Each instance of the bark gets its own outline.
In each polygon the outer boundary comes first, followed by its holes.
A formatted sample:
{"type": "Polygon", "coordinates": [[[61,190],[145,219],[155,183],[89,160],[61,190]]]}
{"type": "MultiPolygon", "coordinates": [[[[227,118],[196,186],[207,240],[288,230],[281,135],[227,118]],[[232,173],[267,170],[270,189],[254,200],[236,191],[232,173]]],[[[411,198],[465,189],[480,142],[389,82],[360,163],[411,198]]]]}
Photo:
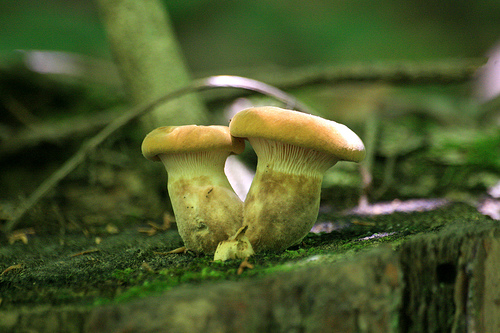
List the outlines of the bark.
{"type": "Polygon", "coordinates": [[[213,286],[204,285],[193,288],[182,288],[152,299],[137,301],[123,306],[98,309],[92,313],[84,331],[94,333],[115,331],[140,332],[350,332],[394,332],[402,286],[402,277],[396,255],[387,247],[343,262],[313,265],[272,277],[242,282],[229,282],[213,286]]]}
{"type": "MultiPolygon", "coordinates": [[[[43,306],[0,311],[0,332],[22,332],[30,330],[41,332],[304,332],[500,332],[500,227],[497,221],[480,219],[473,215],[468,218],[450,214],[443,226],[442,217],[427,215],[440,230],[433,230],[397,241],[392,247],[383,245],[357,253],[340,255],[335,253],[309,258],[307,262],[289,262],[290,269],[236,281],[207,282],[176,287],[164,293],[118,305],[114,304],[102,307],[43,306]]],[[[60,266],[50,267],[54,270],[60,270],[60,266]]],[[[164,242],[160,237],[154,241],[164,242]]],[[[143,243],[140,248],[147,250],[143,243]]]]}
{"type": "Polygon", "coordinates": [[[455,224],[438,233],[419,236],[404,244],[401,253],[401,261],[405,278],[404,306],[401,312],[401,332],[500,332],[500,272],[498,268],[500,264],[500,228],[483,225],[475,225],[472,220],[465,223],[455,224]]]}

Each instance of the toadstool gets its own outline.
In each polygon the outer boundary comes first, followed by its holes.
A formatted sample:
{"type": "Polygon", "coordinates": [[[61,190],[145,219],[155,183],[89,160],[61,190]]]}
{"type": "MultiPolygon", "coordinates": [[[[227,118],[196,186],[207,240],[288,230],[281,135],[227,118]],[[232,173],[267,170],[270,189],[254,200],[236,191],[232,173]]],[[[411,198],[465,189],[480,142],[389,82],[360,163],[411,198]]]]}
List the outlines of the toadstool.
{"type": "Polygon", "coordinates": [[[244,149],[244,140],[232,137],[227,126],[206,126],[189,125],[185,126],[170,126],[157,128],[147,135],[142,144],[142,153],[148,159],[155,161],[161,161],[165,166],[168,176],[168,190],[179,231],[187,249],[204,253],[214,253],[219,242],[226,240],[237,232],[242,223],[243,203],[233,190],[224,173],[224,165],[227,157],[231,154],[240,154],[244,149]]]}
{"type": "Polygon", "coordinates": [[[360,162],[364,157],[365,149],[361,140],[354,132],[344,125],[309,114],[273,107],[257,107],[240,111],[232,119],[229,126],[231,135],[248,140],[257,154],[258,159],[256,173],[244,204],[244,214],[243,225],[249,225],[246,234],[256,252],[263,251],[280,251],[300,242],[309,231],[315,222],[319,211],[321,185],[324,173],[340,160],[360,162]]]}

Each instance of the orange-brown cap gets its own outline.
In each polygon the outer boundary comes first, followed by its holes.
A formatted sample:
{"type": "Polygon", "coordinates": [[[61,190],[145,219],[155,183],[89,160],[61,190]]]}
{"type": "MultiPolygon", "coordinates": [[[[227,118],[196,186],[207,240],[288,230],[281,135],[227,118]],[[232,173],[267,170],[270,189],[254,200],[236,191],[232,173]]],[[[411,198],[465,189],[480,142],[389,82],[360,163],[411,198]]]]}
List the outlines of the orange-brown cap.
{"type": "Polygon", "coordinates": [[[145,158],[159,162],[158,154],[164,154],[220,150],[229,152],[231,154],[239,154],[244,150],[245,144],[243,139],[232,137],[227,126],[209,126],[188,125],[184,126],[171,126],[159,127],[148,134],[143,141],[142,146],[142,152],[145,158]]]}
{"type": "Polygon", "coordinates": [[[247,138],[252,137],[273,140],[315,150],[333,155],[338,159],[357,162],[361,161],[365,156],[365,148],[362,141],[354,132],[344,125],[309,114],[269,106],[252,108],[241,111],[233,117],[229,126],[231,135],[236,137],[247,138]]]}

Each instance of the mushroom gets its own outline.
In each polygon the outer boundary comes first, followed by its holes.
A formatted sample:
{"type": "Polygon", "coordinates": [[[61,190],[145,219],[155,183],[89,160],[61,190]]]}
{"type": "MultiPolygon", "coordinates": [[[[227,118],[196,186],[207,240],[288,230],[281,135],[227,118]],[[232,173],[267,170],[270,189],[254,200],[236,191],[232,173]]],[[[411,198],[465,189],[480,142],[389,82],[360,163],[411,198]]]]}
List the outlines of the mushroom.
{"type": "Polygon", "coordinates": [[[214,254],[219,242],[226,240],[237,232],[242,224],[243,203],[233,190],[224,172],[224,165],[227,157],[231,154],[239,154],[244,150],[245,140],[232,137],[227,126],[206,126],[188,125],[186,126],[170,126],[157,128],[147,135],[142,144],[142,153],[148,159],[155,161],[161,161],[164,165],[168,174],[168,190],[180,235],[185,243],[186,248],[198,252],[214,254]]]}
{"type": "Polygon", "coordinates": [[[214,255],[214,261],[225,261],[231,259],[244,259],[254,255],[254,252],[251,244],[249,240],[245,235],[246,230],[249,226],[243,226],[238,230],[236,234],[232,236],[227,240],[223,241],[219,243],[214,255]]]}
{"type": "Polygon", "coordinates": [[[258,160],[255,176],[244,204],[244,214],[243,225],[249,225],[246,233],[255,251],[280,251],[300,242],[306,235],[316,221],[319,210],[321,186],[324,172],[341,160],[359,162],[365,157],[365,148],[360,138],[352,131],[344,125],[315,116],[299,112],[273,107],[257,107],[241,111],[233,117],[229,126],[231,135],[248,140],[256,152],[258,160]]]}

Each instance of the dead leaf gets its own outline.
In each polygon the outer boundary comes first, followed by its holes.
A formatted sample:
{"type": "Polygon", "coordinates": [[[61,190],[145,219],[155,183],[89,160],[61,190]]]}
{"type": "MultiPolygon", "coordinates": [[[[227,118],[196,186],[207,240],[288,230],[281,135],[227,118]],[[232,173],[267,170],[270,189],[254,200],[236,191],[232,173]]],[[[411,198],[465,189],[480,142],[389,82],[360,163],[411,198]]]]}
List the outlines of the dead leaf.
{"type": "Polygon", "coordinates": [[[88,250],[77,253],[70,256],[70,257],[74,257],[88,254],[97,252],[100,250],[98,249],[90,249],[92,250],[88,250]]]}
{"type": "Polygon", "coordinates": [[[252,269],[254,268],[254,265],[250,264],[248,261],[249,258],[248,257],[244,259],[239,266],[238,270],[237,271],[237,275],[241,275],[243,272],[245,268],[252,269]]]}
{"type": "Polygon", "coordinates": [[[24,264],[15,264],[17,265],[12,265],[10,266],[0,273],[0,276],[3,275],[12,270],[22,269],[23,265],[24,264]]]}

